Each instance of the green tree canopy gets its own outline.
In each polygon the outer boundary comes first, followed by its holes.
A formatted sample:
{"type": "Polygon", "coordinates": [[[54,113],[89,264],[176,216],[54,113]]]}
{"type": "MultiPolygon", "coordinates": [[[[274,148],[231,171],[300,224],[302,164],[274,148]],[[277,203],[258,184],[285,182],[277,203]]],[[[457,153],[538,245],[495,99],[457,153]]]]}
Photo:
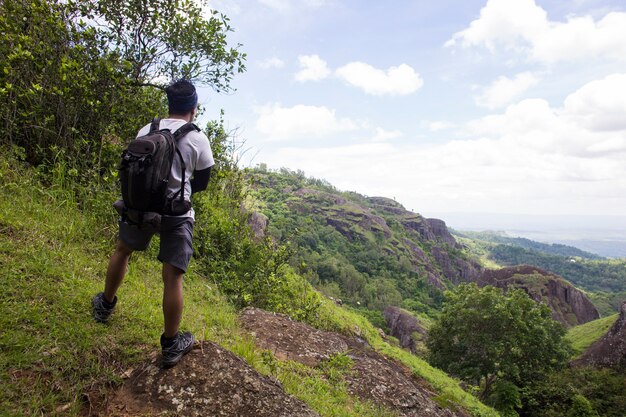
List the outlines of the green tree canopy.
{"type": "Polygon", "coordinates": [[[550,370],[562,367],[570,354],[570,349],[564,338],[565,330],[561,324],[553,320],[549,308],[530,299],[523,290],[504,291],[490,286],[480,288],[474,284],[459,285],[455,290],[446,292],[442,313],[430,330],[428,345],[432,364],[475,385],[480,387],[480,399],[497,404],[502,411],[520,402],[510,384],[519,387],[550,370]],[[503,404],[503,398],[510,399],[503,404]]]}
{"type": "Polygon", "coordinates": [[[183,78],[191,79],[201,84],[208,85],[219,91],[231,91],[230,83],[234,74],[244,72],[245,55],[238,50],[240,44],[229,48],[226,36],[232,29],[226,16],[211,8],[206,0],[80,0],[73,3],[84,17],[95,23],[99,34],[111,50],[115,52],[128,66],[130,80],[139,85],[154,85],[159,86],[168,81],[183,78]]]}
{"type": "Polygon", "coordinates": [[[245,55],[227,45],[226,35],[232,30],[226,17],[191,0],[115,0],[81,1],[43,0],[5,0],[0,3],[0,26],[2,30],[0,41],[0,121],[3,127],[0,144],[19,147],[31,163],[38,164],[63,158],[75,166],[101,174],[112,168],[119,155],[122,138],[132,138],[139,126],[166,110],[161,87],[176,78],[186,77],[220,91],[229,91],[232,76],[244,70],[245,55]]]}

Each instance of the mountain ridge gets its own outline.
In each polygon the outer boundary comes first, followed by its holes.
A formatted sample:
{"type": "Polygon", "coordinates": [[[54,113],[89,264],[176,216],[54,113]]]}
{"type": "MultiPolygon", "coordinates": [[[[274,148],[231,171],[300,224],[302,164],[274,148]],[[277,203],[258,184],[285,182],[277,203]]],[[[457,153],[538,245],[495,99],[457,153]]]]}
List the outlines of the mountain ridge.
{"type": "MultiPolygon", "coordinates": [[[[253,170],[248,172],[252,182],[255,197],[261,201],[260,209],[268,221],[268,233],[279,239],[292,231],[298,231],[293,236],[299,249],[297,260],[311,280],[329,295],[347,299],[352,306],[364,305],[370,309],[381,311],[392,305],[405,308],[416,313],[429,313],[435,308],[442,291],[464,282],[476,282],[485,286],[488,279],[483,277],[488,271],[450,232],[443,220],[426,218],[419,214],[407,210],[395,200],[378,196],[370,197],[351,192],[343,193],[326,183],[286,170],[279,172],[253,170]],[[387,297],[376,299],[370,297],[372,291],[385,291],[387,297]]],[[[598,313],[587,297],[562,278],[558,279],[536,271],[519,270],[516,279],[498,281],[499,286],[525,289],[536,301],[546,301],[554,312],[553,317],[567,326],[577,325],[597,317],[598,313]],[[541,275],[544,282],[542,289],[524,284],[523,280],[535,280],[541,275]],[[569,305],[571,300],[577,300],[575,306],[569,305]]]]}

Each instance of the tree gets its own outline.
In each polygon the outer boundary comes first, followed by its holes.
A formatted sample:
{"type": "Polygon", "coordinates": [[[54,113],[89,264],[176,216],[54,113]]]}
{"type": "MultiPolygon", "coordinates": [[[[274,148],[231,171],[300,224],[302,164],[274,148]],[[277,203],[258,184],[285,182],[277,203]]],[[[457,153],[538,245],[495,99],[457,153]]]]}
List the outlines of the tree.
{"type": "Polygon", "coordinates": [[[0,41],[0,121],[3,127],[0,144],[19,147],[30,163],[39,164],[59,160],[97,175],[113,170],[122,146],[121,138],[133,138],[138,126],[167,110],[161,86],[178,77],[186,77],[220,91],[229,91],[232,78],[235,73],[244,71],[245,54],[227,46],[226,35],[232,30],[226,17],[191,0],[102,0],[94,1],[32,0],[2,0],[0,4],[0,25],[3,29],[0,41]]]}
{"type": "Polygon", "coordinates": [[[507,398],[517,406],[519,399],[511,385],[521,388],[537,377],[553,369],[562,368],[572,351],[564,338],[565,330],[563,326],[552,319],[550,309],[545,305],[534,302],[523,290],[506,291],[489,286],[480,288],[474,284],[459,285],[455,290],[446,292],[442,313],[431,328],[428,343],[431,364],[480,387],[480,399],[506,410],[511,405],[502,400],[507,398]]]}
{"type": "Polygon", "coordinates": [[[218,91],[231,91],[230,83],[234,74],[245,71],[244,61],[246,56],[238,50],[241,44],[228,48],[226,36],[232,29],[226,16],[210,8],[209,2],[200,0],[81,0],[76,3],[83,16],[95,22],[103,22],[98,27],[98,31],[110,47],[116,53],[128,64],[129,76],[136,85],[144,86],[149,85],[161,86],[165,82],[181,78],[191,79],[201,84],[208,85],[218,91]]]}

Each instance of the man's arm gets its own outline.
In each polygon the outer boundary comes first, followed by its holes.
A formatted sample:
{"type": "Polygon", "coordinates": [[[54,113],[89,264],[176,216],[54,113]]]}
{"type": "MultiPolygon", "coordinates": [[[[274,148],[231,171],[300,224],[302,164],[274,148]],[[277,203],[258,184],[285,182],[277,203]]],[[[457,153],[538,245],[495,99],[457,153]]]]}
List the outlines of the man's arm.
{"type": "Polygon", "coordinates": [[[212,167],[202,170],[194,171],[193,176],[190,181],[191,189],[192,194],[205,190],[207,188],[209,180],[212,167]]]}

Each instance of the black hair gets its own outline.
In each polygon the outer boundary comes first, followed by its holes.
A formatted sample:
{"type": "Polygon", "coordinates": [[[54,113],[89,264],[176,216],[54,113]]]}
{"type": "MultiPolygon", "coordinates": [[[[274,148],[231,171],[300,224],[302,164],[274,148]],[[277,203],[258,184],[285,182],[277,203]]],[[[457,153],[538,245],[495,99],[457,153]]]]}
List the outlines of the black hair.
{"type": "Polygon", "coordinates": [[[171,114],[187,114],[197,106],[197,94],[194,85],[189,81],[185,79],[180,79],[169,85],[165,90],[168,100],[168,109],[171,114]]]}

